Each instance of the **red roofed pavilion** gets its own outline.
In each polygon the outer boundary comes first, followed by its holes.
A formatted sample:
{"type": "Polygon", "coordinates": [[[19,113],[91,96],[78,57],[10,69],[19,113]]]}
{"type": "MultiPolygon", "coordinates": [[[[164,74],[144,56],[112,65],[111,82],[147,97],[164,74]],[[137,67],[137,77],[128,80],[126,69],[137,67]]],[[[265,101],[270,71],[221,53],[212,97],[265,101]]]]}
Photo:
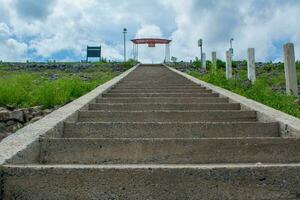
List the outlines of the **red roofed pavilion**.
{"type": "Polygon", "coordinates": [[[168,39],[154,38],[137,38],[139,39],[134,39],[130,40],[133,42],[133,55],[135,60],[138,60],[138,45],[143,44],[147,44],[149,48],[150,47],[156,47],[157,44],[164,44],[165,46],[165,62],[169,62],[170,60],[170,43],[173,41],[168,39]]]}

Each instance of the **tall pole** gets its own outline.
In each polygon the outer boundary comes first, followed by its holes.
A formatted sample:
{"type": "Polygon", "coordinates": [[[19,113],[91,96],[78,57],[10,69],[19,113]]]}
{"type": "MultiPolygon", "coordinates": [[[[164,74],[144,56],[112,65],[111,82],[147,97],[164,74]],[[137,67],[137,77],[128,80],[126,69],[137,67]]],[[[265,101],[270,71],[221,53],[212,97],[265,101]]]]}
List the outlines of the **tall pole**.
{"type": "MultiPolygon", "coordinates": [[[[201,65],[203,62],[203,51],[202,44],[200,48],[201,54],[201,65]]],[[[203,66],[202,65],[202,67],[203,67],[203,66]]]]}
{"type": "Polygon", "coordinates": [[[86,62],[88,62],[88,45],[87,47],[87,51],[86,58],[86,62]]]}
{"type": "Polygon", "coordinates": [[[230,48],[231,56],[233,56],[234,52],[233,47],[233,43],[234,39],[232,37],[230,40],[230,48]]]}
{"type": "Polygon", "coordinates": [[[123,29],[124,39],[124,62],[126,62],[126,38],[127,28],[125,28],[123,29]]]}
{"type": "Polygon", "coordinates": [[[203,54],[202,56],[203,52],[203,48],[202,50],[203,44],[203,40],[201,39],[198,40],[198,45],[200,48],[200,55],[201,63],[201,67],[204,67],[202,66],[203,60],[203,54]]]}

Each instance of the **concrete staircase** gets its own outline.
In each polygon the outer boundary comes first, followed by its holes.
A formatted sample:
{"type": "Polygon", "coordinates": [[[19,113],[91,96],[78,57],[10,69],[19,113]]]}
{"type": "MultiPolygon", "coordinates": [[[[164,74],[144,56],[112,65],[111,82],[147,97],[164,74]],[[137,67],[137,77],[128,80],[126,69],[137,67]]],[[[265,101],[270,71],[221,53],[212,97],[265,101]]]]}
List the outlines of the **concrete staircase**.
{"type": "Polygon", "coordinates": [[[239,104],[230,102],[212,91],[195,84],[162,66],[143,66],[139,67],[108,92],[89,105],[88,110],[79,112],[77,122],[65,122],[63,138],[41,138],[40,159],[35,163],[19,163],[5,166],[5,170],[2,194],[4,199],[138,199],[144,200],[223,199],[300,199],[300,140],[293,138],[280,138],[278,123],[258,122],[255,111],[242,111],[239,104]]]}

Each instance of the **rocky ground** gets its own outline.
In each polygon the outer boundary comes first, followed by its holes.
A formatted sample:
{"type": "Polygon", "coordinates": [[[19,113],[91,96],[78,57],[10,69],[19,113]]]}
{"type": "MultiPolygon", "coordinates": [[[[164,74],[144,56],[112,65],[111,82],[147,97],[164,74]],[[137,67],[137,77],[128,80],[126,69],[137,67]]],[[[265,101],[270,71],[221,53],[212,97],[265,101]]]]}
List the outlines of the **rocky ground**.
{"type": "Polygon", "coordinates": [[[35,106],[37,107],[25,108],[18,109],[16,108],[9,107],[3,108],[5,107],[0,107],[0,140],[15,132],[19,129],[31,123],[33,123],[39,120],[45,116],[46,115],[57,109],[60,106],[50,109],[44,109],[40,106],[35,106]]]}
{"type": "MultiPolygon", "coordinates": [[[[168,63],[168,65],[178,70],[183,72],[195,70],[199,69],[200,67],[199,68],[200,63],[194,62],[175,62],[177,63],[170,62],[172,63],[168,63]]],[[[257,62],[256,65],[257,68],[263,68],[267,66],[273,68],[282,67],[283,65],[283,64],[279,62],[277,63],[269,63],[257,62]]],[[[247,67],[247,62],[245,61],[234,61],[233,64],[233,68],[238,70],[239,69],[243,69],[247,67]]],[[[225,69],[226,63],[220,60],[218,60],[218,66],[225,69]]],[[[208,69],[210,67],[211,63],[212,62],[208,61],[207,62],[208,69]]],[[[202,71],[205,72],[205,70],[202,71]]]]}
{"type": "MultiPolygon", "coordinates": [[[[98,64],[96,63],[86,63],[84,62],[80,63],[78,62],[74,63],[70,62],[64,63],[49,62],[45,63],[34,62],[26,63],[12,62],[8,62],[10,63],[3,63],[1,64],[6,66],[12,71],[20,70],[35,71],[54,70],[58,70],[71,73],[78,73],[84,70],[86,70],[98,64]]],[[[123,72],[126,70],[123,65],[122,63],[115,62],[111,62],[109,63],[105,63],[105,65],[111,69],[116,72],[123,72]]]]}

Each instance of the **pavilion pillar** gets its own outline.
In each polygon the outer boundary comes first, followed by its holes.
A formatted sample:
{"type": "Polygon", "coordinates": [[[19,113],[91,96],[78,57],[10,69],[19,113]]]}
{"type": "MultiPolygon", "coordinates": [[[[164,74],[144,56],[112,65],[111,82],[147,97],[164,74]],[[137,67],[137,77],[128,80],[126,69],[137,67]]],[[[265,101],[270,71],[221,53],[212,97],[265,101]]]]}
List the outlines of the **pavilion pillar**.
{"type": "Polygon", "coordinates": [[[135,50],[135,44],[133,42],[133,49],[132,52],[134,61],[136,59],[135,50]]]}
{"type": "Polygon", "coordinates": [[[165,45],[165,49],[166,47],[165,52],[165,62],[170,62],[170,44],[169,43],[165,45]]]}
{"type": "Polygon", "coordinates": [[[139,47],[137,43],[136,46],[136,61],[138,61],[139,57],[138,59],[139,53],[138,48],[139,50],[138,46],[139,47]]]}

